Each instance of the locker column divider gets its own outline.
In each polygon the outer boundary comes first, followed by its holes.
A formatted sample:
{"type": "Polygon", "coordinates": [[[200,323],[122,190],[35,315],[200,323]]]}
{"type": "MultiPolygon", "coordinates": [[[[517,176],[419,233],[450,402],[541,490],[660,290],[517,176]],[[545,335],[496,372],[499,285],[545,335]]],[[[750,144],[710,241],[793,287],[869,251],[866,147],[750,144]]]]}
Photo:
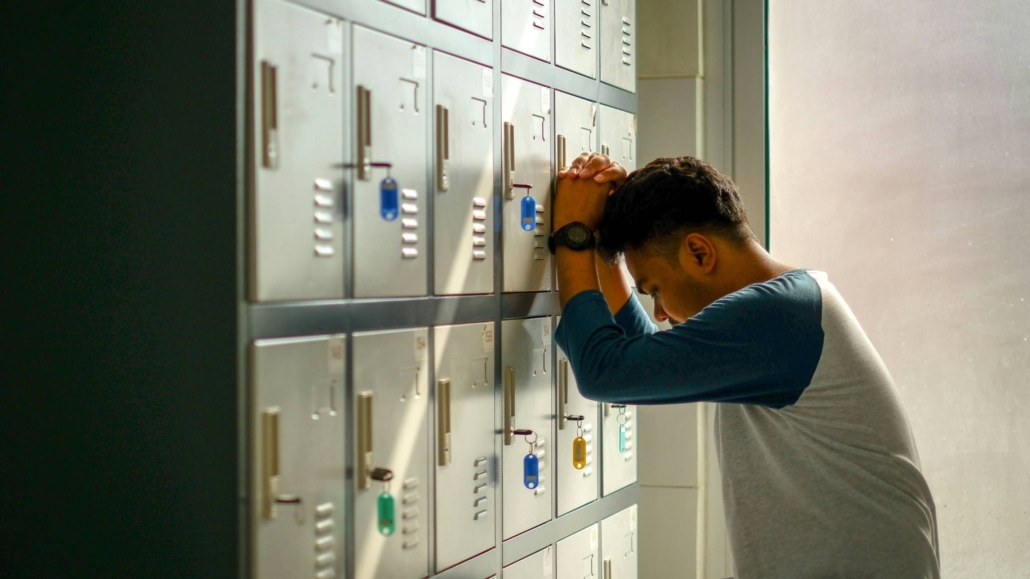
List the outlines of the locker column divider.
{"type": "MultiPolygon", "coordinates": [[[[494,354],[494,423],[499,432],[504,426],[503,414],[505,410],[503,379],[503,337],[502,333],[504,272],[503,261],[504,252],[502,231],[504,194],[502,190],[505,148],[503,141],[503,94],[501,89],[502,81],[500,62],[502,49],[501,26],[501,0],[492,0],[493,8],[491,57],[494,103],[492,120],[493,124],[494,152],[493,158],[494,188],[493,202],[494,220],[493,244],[494,256],[494,335],[495,339],[494,354]]],[[[503,471],[503,431],[500,436],[494,436],[493,472],[495,477],[494,510],[494,548],[489,554],[492,558],[494,576],[499,579],[502,575],[503,531],[503,510],[500,506],[504,504],[503,471]]]]}
{"type": "Polygon", "coordinates": [[[253,126],[249,121],[253,116],[251,64],[253,58],[254,10],[250,0],[236,0],[236,136],[237,140],[235,153],[237,161],[236,178],[236,257],[237,363],[237,445],[240,450],[237,454],[238,550],[237,568],[239,579],[246,579],[252,576],[252,499],[250,488],[253,473],[251,439],[253,425],[249,417],[252,413],[249,379],[250,360],[248,354],[251,331],[248,312],[249,265],[248,260],[249,219],[248,188],[254,186],[254,158],[251,147],[253,126]]]}

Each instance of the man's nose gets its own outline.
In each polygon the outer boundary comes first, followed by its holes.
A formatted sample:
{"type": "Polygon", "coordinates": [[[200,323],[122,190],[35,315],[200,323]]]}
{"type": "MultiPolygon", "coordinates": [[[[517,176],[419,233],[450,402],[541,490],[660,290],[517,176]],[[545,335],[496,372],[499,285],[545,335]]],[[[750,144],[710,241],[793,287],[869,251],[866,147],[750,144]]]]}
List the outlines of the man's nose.
{"type": "Polygon", "coordinates": [[[661,306],[657,298],[654,303],[654,315],[655,319],[659,322],[664,322],[670,319],[668,315],[661,306]]]}

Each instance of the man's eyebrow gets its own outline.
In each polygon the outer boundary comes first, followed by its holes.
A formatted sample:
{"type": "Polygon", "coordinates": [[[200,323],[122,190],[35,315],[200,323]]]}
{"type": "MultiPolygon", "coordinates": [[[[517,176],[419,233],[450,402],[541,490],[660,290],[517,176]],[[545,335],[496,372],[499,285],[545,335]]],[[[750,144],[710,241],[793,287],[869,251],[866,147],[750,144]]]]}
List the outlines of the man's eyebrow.
{"type": "Polygon", "coordinates": [[[646,291],[643,289],[647,282],[647,278],[642,278],[636,282],[637,292],[642,295],[648,295],[646,291]]]}

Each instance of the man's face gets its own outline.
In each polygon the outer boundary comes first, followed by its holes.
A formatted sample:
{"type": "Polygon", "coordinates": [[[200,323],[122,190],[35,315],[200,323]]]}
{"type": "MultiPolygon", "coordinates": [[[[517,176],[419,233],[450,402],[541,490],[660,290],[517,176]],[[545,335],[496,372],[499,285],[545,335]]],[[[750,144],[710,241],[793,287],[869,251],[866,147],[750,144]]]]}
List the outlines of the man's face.
{"type": "Polygon", "coordinates": [[[654,303],[654,315],[657,320],[679,324],[700,312],[705,307],[714,301],[715,297],[703,273],[688,260],[684,263],[675,255],[664,255],[648,251],[646,246],[640,249],[626,249],[624,256],[627,268],[635,281],[638,291],[652,296],[654,303]]]}

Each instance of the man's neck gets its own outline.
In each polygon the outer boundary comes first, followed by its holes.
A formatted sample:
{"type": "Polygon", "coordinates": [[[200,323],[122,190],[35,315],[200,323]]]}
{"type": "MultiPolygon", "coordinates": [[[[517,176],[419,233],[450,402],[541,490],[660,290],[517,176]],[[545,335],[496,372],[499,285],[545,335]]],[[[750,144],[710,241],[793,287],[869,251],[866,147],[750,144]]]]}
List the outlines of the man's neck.
{"type": "Polygon", "coordinates": [[[738,249],[730,254],[732,262],[726,270],[734,273],[727,279],[723,288],[725,291],[724,295],[737,291],[751,285],[768,281],[796,268],[775,260],[757,241],[748,241],[745,247],[738,249]]]}

